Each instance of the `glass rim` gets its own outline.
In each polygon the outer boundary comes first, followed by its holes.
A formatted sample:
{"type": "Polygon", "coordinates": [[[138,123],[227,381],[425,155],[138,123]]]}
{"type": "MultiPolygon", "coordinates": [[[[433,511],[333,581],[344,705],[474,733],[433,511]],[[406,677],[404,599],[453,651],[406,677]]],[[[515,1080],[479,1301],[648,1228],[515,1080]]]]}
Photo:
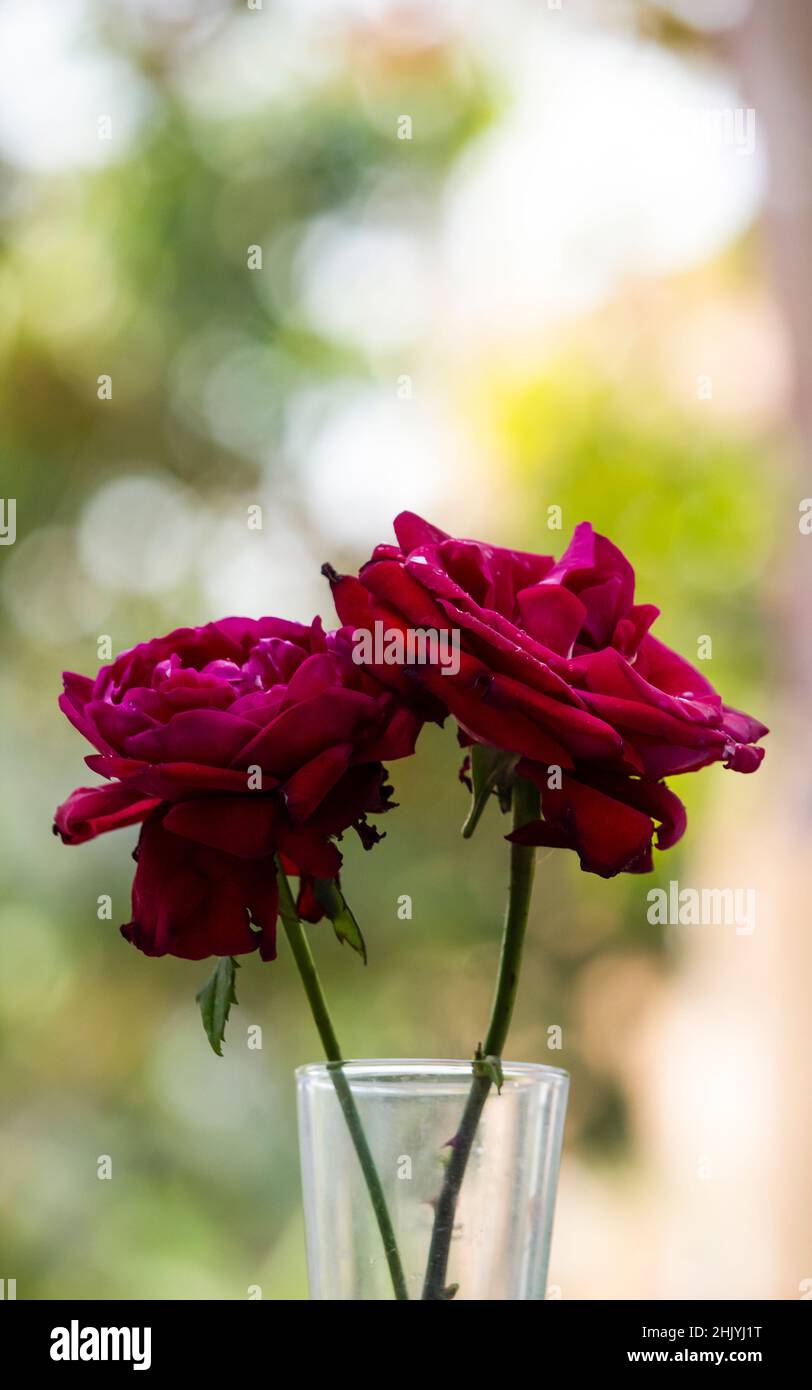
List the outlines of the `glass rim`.
{"type": "MultiPolygon", "coordinates": [[[[445,1058],[347,1058],[340,1064],[325,1061],[300,1065],[294,1070],[297,1080],[326,1078],[340,1065],[343,1072],[351,1076],[360,1074],[371,1079],[382,1078],[411,1070],[414,1076],[433,1072],[441,1077],[456,1077],[471,1078],[472,1059],[445,1058]]],[[[561,1085],[569,1082],[570,1077],[568,1071],[541,1063],[515,1062],[505,1059],[501,1064],[506,1079],[544,1079],[552,1084],[561,1085]]]]}

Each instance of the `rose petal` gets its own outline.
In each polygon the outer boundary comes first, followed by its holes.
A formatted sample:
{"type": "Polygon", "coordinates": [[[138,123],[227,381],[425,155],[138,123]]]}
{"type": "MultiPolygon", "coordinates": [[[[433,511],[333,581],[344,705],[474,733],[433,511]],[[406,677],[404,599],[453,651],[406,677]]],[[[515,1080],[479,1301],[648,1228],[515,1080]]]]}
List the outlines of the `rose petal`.
{"type": "Polygon", "coordinates": [[[373,698],[358,691],[338,687],[285,710],[268,727],[257,734],[241,750],[234,763],[242,768],[255,763],[266,769],[281,780],[285,780],[304,764],[329,747],[338,743],[353,742],[359,731],[368,726],[374,727],[377,717],[377,705],[373,698]]]}
{"type": "Polygon", "coordinates": [[[154,763],[190,762],[219,767],[228,767],[241,751],[256,735],[256,726],[225,711],[200,709],[185,711],[173,717],[168,724],[144,731],[124,739],[123,750],[132,757],[141,758],[154,763]]]}
{"type": "Polygon", "coordinates": [[[293,872],[297,874],[304,872],[318,878],[334,878],[340,871],[342,859],[337,847],[312,829],[289,829],[283,828],[280,832],[280,850],[293,866],[293,872]]]}
{"type": "Polygon", "coordinates": [[[133,780],[144,790],[169,802],[202,796],[209,792],[229,792],[235,794],[248,793],[253,796],[273,790],[279,783],[269,774],[260,769],[261,785],[257,781],[257,774],[243,770],[208,767],[194,763],[165,763],[136,773],[133,780]]]}
{"type": "Polygon", "coordinates": [[[190,960],[250,953],[260,947],[264,959],[273,959],[276,906],[276,878],[272,860],[254,862],[238,859],[167,831],[158,816],[153,816],[142,826],[132,898],[132,920],[120,928],[123,936],[149,956],[173,955],[190,960]],[[263,928],[260,934],[251,930],[251,918],[263,928]]]}
{"type": "Polygon", "coordinates": [[[284,791],[285,803],[291,817],[298,822],[305,821],[313,814],[324,799],[348,769],[353,751],[352,743],[332,745],[298,769],[285,784],[284,791]]]}
{"type": "Polygon", "coordinates": [[[165,815],[163,823],[166,831],[194,840],[198,843],[240,858],[261,858],[272,854],[276,850],[279,812],[274,801],[257,793],[249,793],[243,796],[213,796],[174,804],[165,815]]]}
{"type": "Polygon", "coordinates": [[[543,581],[539,584],[522,590],[516,595],[523,628],[542,645],[564,656],[569,656],[586,616],[585,606],[577,596],[568,590],[543,581]]]}
{"type": "Polygon", "coordinates": [[[305,659],[291,677],[281,709],[303,702],[341,685],[342,673],[340,665],[334,656],[325,653],[312,656],[305,659]]]}
{"type": "Polygon", "coordinates": [[[90,788],[82,787],[75,790],[56,810],[54,824],[64,843],[71,844],[83,843],[103,833],[143,821],[158,804],[157,799],[145,797],[142,792],[119,782],[90,788]]]}
{"type": "MultiPolygon", "coordinates": [[[[563,774],[561,787],[549,788],[546,778],[534,772],[534,778],[541,792],[544,821],[562,831],[578,854],[583,869],[609,878],[624,870],[632,870],[649,851],[655,827],[650,816],[567,773],[563,774]]],[[[514,833],[522,843],[522,830],[514,833]]]]}

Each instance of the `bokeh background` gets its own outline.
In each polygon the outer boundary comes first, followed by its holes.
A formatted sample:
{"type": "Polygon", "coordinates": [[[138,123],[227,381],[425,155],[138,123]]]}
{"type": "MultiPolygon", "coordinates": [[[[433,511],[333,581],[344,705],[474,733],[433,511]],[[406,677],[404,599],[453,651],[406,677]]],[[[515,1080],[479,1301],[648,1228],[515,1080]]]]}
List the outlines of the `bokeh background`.
{"type": "MultiPolygon", "coordinates": [[[[609,533],[636,563],[639,599],[662,605],[658,634],[696,660],[701,638],[713,641],[703,669],[727,697],[772,725],[768,759],[756,778],[732,778],[720,766],[674,784],[689,804],[689,833],[647,879],[602,880],[579,872],[574,856],[544,857],[509,1056],[567,1067],[572,1085],[549,1296],[799,1298],[812,1292],[810,1061],[809,546],[804,527],[812,388],[812,17],[802,0],[669,0],[669,4],[432,0],[5,0],[0,6],[0,277],[4,496],[17,499],[17,540],[0,549],[3,707],[0,1276],[17,1280],[17,1298],[242,1298],[257,1284],[266,1299],[306,1297],[292,1067],[320,1055],[291,960],[244,962],[223,1060],[210,1053],[193,1000],[208,966],[145,958],[123,942],[135,830],[68,850],[50,835],[53,807],[86,776],[83,744],[55,709],[62,668],[93,672],[103,636],[117,652],[160,631],[233,613],[333,617],[319,565],[357,566],[406,506],[455,531],[555,554],[583,517],[609,533]],[[757,930],[649,926],[645,893],[674,877],[683,885],[756,888],[757,930]],[[113,897],[113,922],[96,917],[103,893],[113,897]],[[98,1156],[112,1157],[113,1180],[97,1179],[98,1156]],[[253,1024],[263,1026],[263,1050],[245,1045],[253,1024]]],[[[369,942],[368,969],[319,926],[312,938],[347,1056],[468,1056],[485,1023],[495,962],[507,855],[495,805],[471,845],[458,838],[466,808],[453,732],[429,729],[414,762],[394,768],[399,807],[374,853],[346,844],[346,885],[369,942]],[[402,893],[413,897],[412,920],[397,919],[402,893]]]]}

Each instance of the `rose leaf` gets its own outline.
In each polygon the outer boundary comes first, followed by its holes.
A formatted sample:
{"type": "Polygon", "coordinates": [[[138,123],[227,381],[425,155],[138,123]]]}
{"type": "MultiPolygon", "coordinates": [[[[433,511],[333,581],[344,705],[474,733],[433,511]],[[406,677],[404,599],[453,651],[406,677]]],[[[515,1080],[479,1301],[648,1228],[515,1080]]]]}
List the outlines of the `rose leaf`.
{"type": "Polygon", "coordinates": [[[339,942],[346,942],[362,957],[363,963],[367,964],[367,954],[364,939],[356,919],[335,879],[315,879],[314,884],[314,892],[317,900],[332,924],[339,942]]]}
{"type": "Polygon", "coordinates": [[[218,1056],[222,1056],[222,1045],[232,1004],[238,1004],[235,989],[235,973],[240,964],[231,956],[219,958],[213,972],[196,996],[196,1001],[200,1007],[203,1026],[212,1048],[218,1056]]]}
{"type": "Polygon", "coordinates": [[[487,745],[475,743],[471,748],[472,801],[468,816],[462,828],[462,836],[467,839],[472,835],[481,817],[490,794],[498,794],[501,802],[510,783],[517,759],[515,755],[487,745]]]}

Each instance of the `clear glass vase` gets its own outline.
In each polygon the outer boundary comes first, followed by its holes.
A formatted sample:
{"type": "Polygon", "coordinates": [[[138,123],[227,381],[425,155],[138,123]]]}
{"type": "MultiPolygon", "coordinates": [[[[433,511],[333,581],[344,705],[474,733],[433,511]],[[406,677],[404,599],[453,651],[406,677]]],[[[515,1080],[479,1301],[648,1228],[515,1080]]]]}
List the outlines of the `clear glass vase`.
{"type": "MultiPolygon", "coordinates": [[[[396,1296],[378,1221],[347,1116],[348,1103],[363,1131],[391,1221],[409,1299],[422,1299],[436,1211],[473,1083],[471,1062],[452,1060],[371,1060],[345,1062],[338,1092],[333,1068],[323,1063],[297,1069],[299,1128],[310,1294],[314,1300],[387,1300],[396,1296]]],[[[541,1065],[503,1063],[504,1083],[500,1095],[492,1085],[482,1104],[451,1221],[444,1297],[460,1300],[540,1300],[544,1298],[568,1084],[566,1072],[541,1065]]]]}

